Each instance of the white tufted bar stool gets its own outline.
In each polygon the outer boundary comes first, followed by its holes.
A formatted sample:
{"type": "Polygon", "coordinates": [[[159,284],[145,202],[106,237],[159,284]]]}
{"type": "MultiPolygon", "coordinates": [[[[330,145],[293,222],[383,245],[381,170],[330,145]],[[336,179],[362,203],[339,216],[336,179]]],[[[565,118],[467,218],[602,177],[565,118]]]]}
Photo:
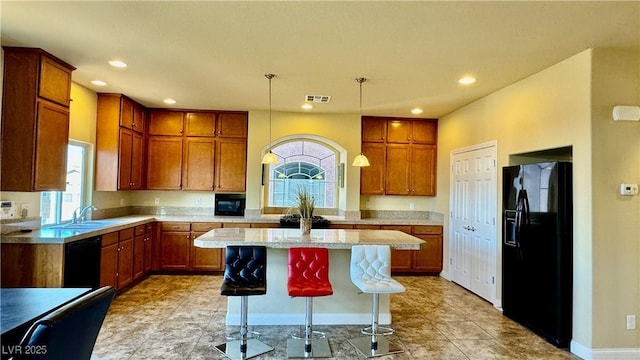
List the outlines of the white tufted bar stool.
{"type": "Polygon", "coordinates": [[[389,327],[382,327],[378,325],[379,313],[379,294],[401,293],[406,290],[404,286],[391,277],[391,253],[389,245],[354,245],[351,252],[350,273],[352,283],[364,293],[372,293],[372,321],[370,327],[364,328],[361,332],[366,336],[350,339],[349,342],[361,353],[367,357],[373,357],[402,352],[401,348],[385,339],[384,335],[391,335],[396,331],[389,327]]]}

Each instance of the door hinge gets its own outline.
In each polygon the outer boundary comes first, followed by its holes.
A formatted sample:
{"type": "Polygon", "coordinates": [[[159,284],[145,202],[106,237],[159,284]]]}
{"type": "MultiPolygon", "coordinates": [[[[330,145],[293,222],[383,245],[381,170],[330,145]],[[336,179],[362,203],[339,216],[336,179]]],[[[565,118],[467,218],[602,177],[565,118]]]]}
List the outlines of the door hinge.
{"type": "Polygon", "coordinates": [[[450,218],[453,218],[454,215],[453,211],[450,211],[450,218]]]}
{"type": "Polygon", "coordinates": [[[452,258],[448,259],[450,260],[449,263],[451,266],[452,264],[452,258]]]}
{"type": "Polygon", "coordinates": [[[495,227],[496,223],[496,218],[494,217],[493,216],[492,221],[492,222],[495,227]]]}
{"type": "Polygon", "coordinates": [[[492,284],[495,284],[495,276],[492,276],[492,284]]]}

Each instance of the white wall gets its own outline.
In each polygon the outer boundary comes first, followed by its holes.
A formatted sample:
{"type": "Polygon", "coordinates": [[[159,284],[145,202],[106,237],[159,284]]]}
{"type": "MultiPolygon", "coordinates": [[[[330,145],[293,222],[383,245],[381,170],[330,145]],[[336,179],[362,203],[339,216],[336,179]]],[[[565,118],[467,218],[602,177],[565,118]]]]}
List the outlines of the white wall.
{"type": "MultiPolygon", "coordinates": [[[[639,290],[640,257],[638,250],[640,240],[638,198],[622,199],[615,195],[615,188],[621,181],[640,182],[639,124],[619,124],[611,122],[611,109],[616,101],[639,102],[638,78],[638,52],[622,54],[605,49],[596,51],[587,50],[441,118],[439,123],[438,164],[438,194],[449,194],[449,154],[456,149],[494,140],[498,141],[498,169],[509,164],[509,155],[552,148],[571,146],[573,150],[574,242],[573,340],[587,349],[628,348],[640,349],[638,331],[627,331],[624,327],[624,314],[640,314],[639,290]]],[[[449,196],[438,196],[434,210],[447,214],[449,207],[449,196]]],[[[448,220],[445,216],[445,259],[448,259],[448,220]]],[[[497,213],[498,229],[502,227],[500,214],[497,213]]],[[[498,248],[499,268],[501,254],[498,248]]],[[[502,284],[499,275],[498,290],[502,284]]],[[[498,184],[502,181],[499,171],[498,184]]],[[[502,200],[499,192],[499,205],[502,200]]]]}

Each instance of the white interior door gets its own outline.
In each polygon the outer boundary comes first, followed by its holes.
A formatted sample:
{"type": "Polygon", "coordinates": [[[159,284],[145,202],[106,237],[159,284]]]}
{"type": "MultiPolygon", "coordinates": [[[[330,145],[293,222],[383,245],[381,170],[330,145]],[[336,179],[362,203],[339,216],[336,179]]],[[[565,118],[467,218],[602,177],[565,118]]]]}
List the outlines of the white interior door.
{"type": "Polygon", "coordinates": [[[451,183],[450,240],[450,268],[452,280],[489,301],[494,302],[496,295],[496,256],[497,244],[496,221],[497,186],[496,149],[495,142],[453,152],[451,158],[451,183]]]}

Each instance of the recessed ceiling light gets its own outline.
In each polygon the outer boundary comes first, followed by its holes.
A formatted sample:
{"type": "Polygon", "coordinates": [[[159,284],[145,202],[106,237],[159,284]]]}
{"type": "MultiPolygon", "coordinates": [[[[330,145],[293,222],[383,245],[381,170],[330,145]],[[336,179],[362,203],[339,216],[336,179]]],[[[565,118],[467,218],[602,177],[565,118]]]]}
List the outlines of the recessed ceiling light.
{"type": "Polygon", "coordinates": [[[423,112],[423,110],[419,108],[415,108],[411,110],[411,113],[416,115],[424,113],[423,112]]]}
{"type": "Polygon", "coordinates": [[[127,64],[122,61],[118,60],[110,60],[109,63],[112,66],[119,68],[123,68],[127,67],[127,64]]]}
{"type": "Polygon", "coordinates": [[[92,80],[91,83],[98,86],[103,86],[107,85],[107,83],[101,80],[92,80]]]}
{"type": "Polygon", "coordinates": [[[172,105],[176,103],[176,100],[169,98],[165,99],[162,101],[167,104],[172,105]]]}
{"type": "Polygon", "coordinates": [[[476,82],[476,80],[475,78],[470,76],[466,76],[458,80],[459,83],[465,85],[467,85],[472,84],[476,82]]]}
{"type": "Polygon", "coordinates": [[[310,104],[304,104],[300,107],[303,109],[308,110],[313,108],[314,107],[310,104]]]}

